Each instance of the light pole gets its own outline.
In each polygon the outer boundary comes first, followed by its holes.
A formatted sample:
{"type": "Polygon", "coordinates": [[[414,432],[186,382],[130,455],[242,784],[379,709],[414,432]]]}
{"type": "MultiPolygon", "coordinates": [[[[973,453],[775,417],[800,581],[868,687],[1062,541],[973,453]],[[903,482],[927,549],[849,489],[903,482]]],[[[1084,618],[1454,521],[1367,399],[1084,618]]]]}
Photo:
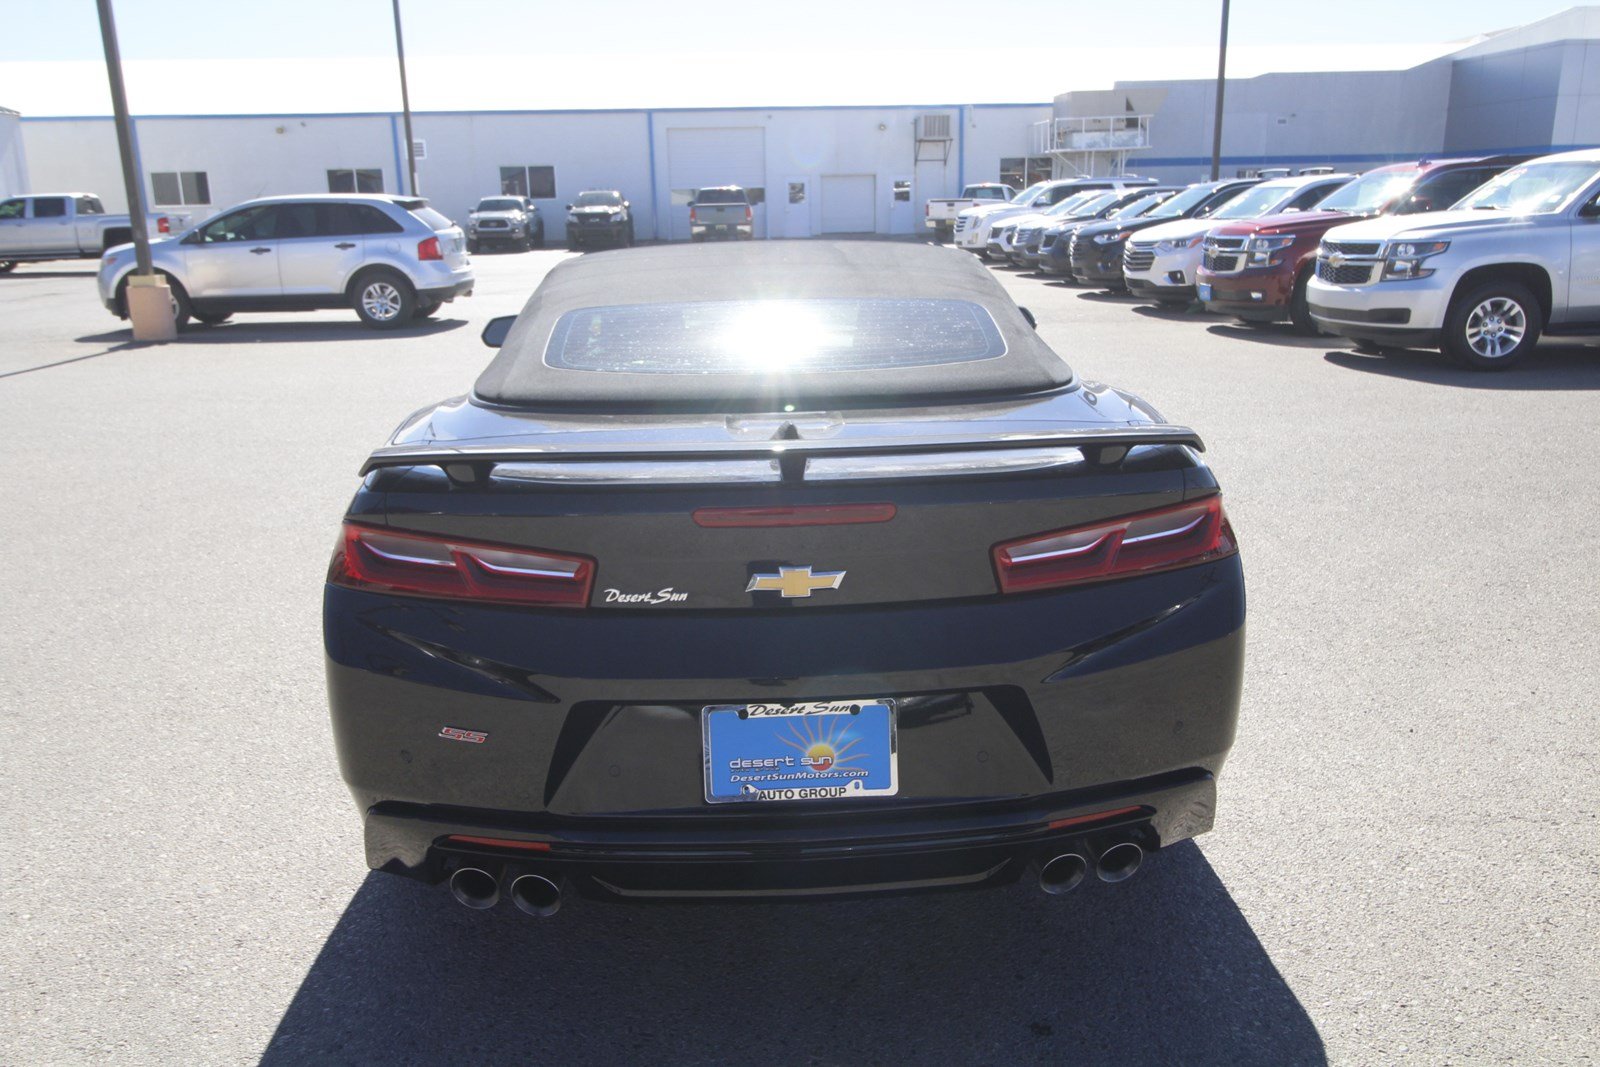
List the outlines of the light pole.
{"type": "Polygon", "coordinates": [[[1229,14],[1229,0],[1222,0],[1221,27],[1220,35],[1212,152],[1210,177],[1214,182],[1220,178],[1220,169],[1224,104],[1226,60],[1229,14]]]}
{"type": "Polygon", "coordinates": [[[170,290],[164,277],[153,270],[142,191],[142,179],[137,170],[132,130],[122,73],[119,48],[111,0],[97,0],[97,4],[125,188],[136,258],[135,273],[128,280],[124,297],[134,339],[140,341],[172,340],[176,335],[176,323],[170,290]]]}
{"type": "Polygon", "coordinates": [[[412,133],[412,125],[407,82],[400,7],[400,0],[392,0],[394,22],[402,99],[409,181],[408,190],[409,194],[414,196],[418,193],[416,175],[415,144],[412,133]]]}

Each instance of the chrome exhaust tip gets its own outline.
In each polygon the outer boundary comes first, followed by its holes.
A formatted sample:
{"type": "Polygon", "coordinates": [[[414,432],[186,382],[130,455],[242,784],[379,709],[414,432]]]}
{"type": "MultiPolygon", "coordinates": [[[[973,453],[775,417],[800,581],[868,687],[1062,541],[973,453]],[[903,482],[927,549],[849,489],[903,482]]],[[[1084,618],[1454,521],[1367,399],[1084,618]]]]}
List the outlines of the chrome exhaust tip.
{"type": "Polygon", "coordinates": [[[1085,857],[1077,853],[1064,853],[1047,860],[1039,870],[1039,885],[1044,892],[1054,895],[1066,894],[1076,888],[1086,877],[1088,870],[1088,862],[1085,857]]]}
{"type": "Polygon", "coordinates": [[[495,876],[479,868],[463,867],[453,873],[448,881],[451,894],[459,903],[470,908],[481,910],[492,908],[499,900],[499,885],[495,876]]]}
{"type": "Polygon", "coordinates": [[[1100,852],[1095,870],[1100,880],[1109,883],[1116,883],[1132,877],[1141,866],[1144,856],[1144,850],[1136,843],[1129,841],[1122,841],[1111,845],[1100,852]]]}
{"type": "Polygon", "coordinates": [[[562,888],[556,881],[538,874],[526,874],[514,879],[510,889],[510,897],[516,908],[529,915],[541,918],[553,916],[560,908],[562,900],[562,888]]]}

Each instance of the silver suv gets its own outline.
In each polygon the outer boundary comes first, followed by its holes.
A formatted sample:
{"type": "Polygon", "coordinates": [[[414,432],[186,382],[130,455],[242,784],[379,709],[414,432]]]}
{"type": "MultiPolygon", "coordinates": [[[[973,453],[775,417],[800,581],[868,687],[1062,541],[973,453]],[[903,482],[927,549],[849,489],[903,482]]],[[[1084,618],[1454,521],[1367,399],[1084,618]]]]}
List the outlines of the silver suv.
{"type": "MultiPolygon", "coordinates": [[[[472,292],[474,281],[461,229],[418,197],[334,194],[265,198],[242,203],[170,239],[151,242],[154,266],[171,286],[174,315],[181,329],[191,317],[206,325],[218,324],[241,311],[291,311],[351,307],[367,326],[389,329],[435,313],[444,303],[472,292]]],[[[102,256],[98,279],[100,301],[115,315],[126,318],[124,290],[135,265],[133,245],[115,247],[102,256]]]]}

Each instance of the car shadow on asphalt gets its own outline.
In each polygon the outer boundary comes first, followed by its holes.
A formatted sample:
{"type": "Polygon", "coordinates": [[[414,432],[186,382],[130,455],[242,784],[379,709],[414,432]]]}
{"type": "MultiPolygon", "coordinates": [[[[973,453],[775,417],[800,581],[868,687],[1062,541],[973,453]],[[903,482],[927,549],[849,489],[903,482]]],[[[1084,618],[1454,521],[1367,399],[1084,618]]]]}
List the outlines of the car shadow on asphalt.
{"type": "Polygon", "coordinates": [[[1338,367],[1412,381],[1466,388],[1505,391],[1547,391],[1600,390],[1600,346],[1545,341],[1539,345],[1516,366],[1497,372],[1478,371],[1458,366],[1441,352],[1409,349],[1386,349],[1381,355],[1346,350],[1331,350],[1324,353],[1324,360],[1338,367]]]}
{"type": "Polygon", "coordinates": [[[1136,305],[1142,299],[1124,290],[1095,289],[1078,292],[1079,299],[1102,303],[1109,303],[1125,305],[1136,305]]]}
{"type": "MultiPolygon", "coordinates": [[[[353,317],[348,321],[231,321],[213,326],[191,324],[182,331],[174,344],[228,344],[253,341],[343,341],[380,340],[441,334],[468,326],[470,322],[463,318],[430,319],[389,330],[371,329],[353,317]]],[[[115,344],[131,342],[131,330],[125,328],[74,338],[78,344],[115,344]]]]}
{"type": "Polygon", "coordinates": [[[1218,323],[1207,327],[1208,331],[1217,336],[1282,347],[1326,350],[1330,339],[1325,336],[1308,336],[1300,334],[1289,323],[1272,323],[1246,324],[1218,323]]]}
{"type": "Polygon", "coordinates": [[[1213,318],[1212,313],[1206,311],[1200,302],[1191,302],[1186,304],[1174,303],[1144,304],[1132,308],[1134,313],[1150,318],[1173,322],[1182,321],[1211,322],[1213,318]]]}
{"type": "Polygon", "coordinates": [[[363,882],[301,984],[263,1055],[262,1063],[483,1061],[508,1058],[567,1063],[664,1062],[1017,1062],[1325,1064],[1322,1038],[1198,847],[1186,841],[1156,856],[1127,884],[1089,884],[1065,897],[1047,897],[1030,884],[989,891],[837,902],[633,905],[571,900],[552,920],[533,920],[504,903],[490,912],[469,912],[443,890],[373,873],[363,882]]]}

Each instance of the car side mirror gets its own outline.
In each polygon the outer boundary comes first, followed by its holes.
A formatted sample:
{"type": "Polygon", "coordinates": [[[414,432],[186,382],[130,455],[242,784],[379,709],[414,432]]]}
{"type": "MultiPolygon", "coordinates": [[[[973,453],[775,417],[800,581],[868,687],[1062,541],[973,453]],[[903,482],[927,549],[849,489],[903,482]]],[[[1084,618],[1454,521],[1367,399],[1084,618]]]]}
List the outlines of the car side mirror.
{"type": "Polygon", "coordinates": [[[565,205],[565,209],[569,211],[573,210],[573,206],[570,202],[565,205]]]}
{"type": "Polygon", "coordinates": [[[1579,216],[1585,218],[1600,218],[1600,200],[1593,200],[1583,205],[1578,212],[1579,216]]]}
{"type": "Polygon", "coordinates": [[[1025,307],[1018,307],[1023,317],[1028,323],[1030,327],[1036,329],[1037,325],[1036,319],[1031,310],[1025,307]]]}
{"type": "Polygon", "coordinates": [[[497,349],[503,345],[517,318],[514,314],[493,318],[487,323],[481,334],[481,340],[486,346],[497,349]]]}

